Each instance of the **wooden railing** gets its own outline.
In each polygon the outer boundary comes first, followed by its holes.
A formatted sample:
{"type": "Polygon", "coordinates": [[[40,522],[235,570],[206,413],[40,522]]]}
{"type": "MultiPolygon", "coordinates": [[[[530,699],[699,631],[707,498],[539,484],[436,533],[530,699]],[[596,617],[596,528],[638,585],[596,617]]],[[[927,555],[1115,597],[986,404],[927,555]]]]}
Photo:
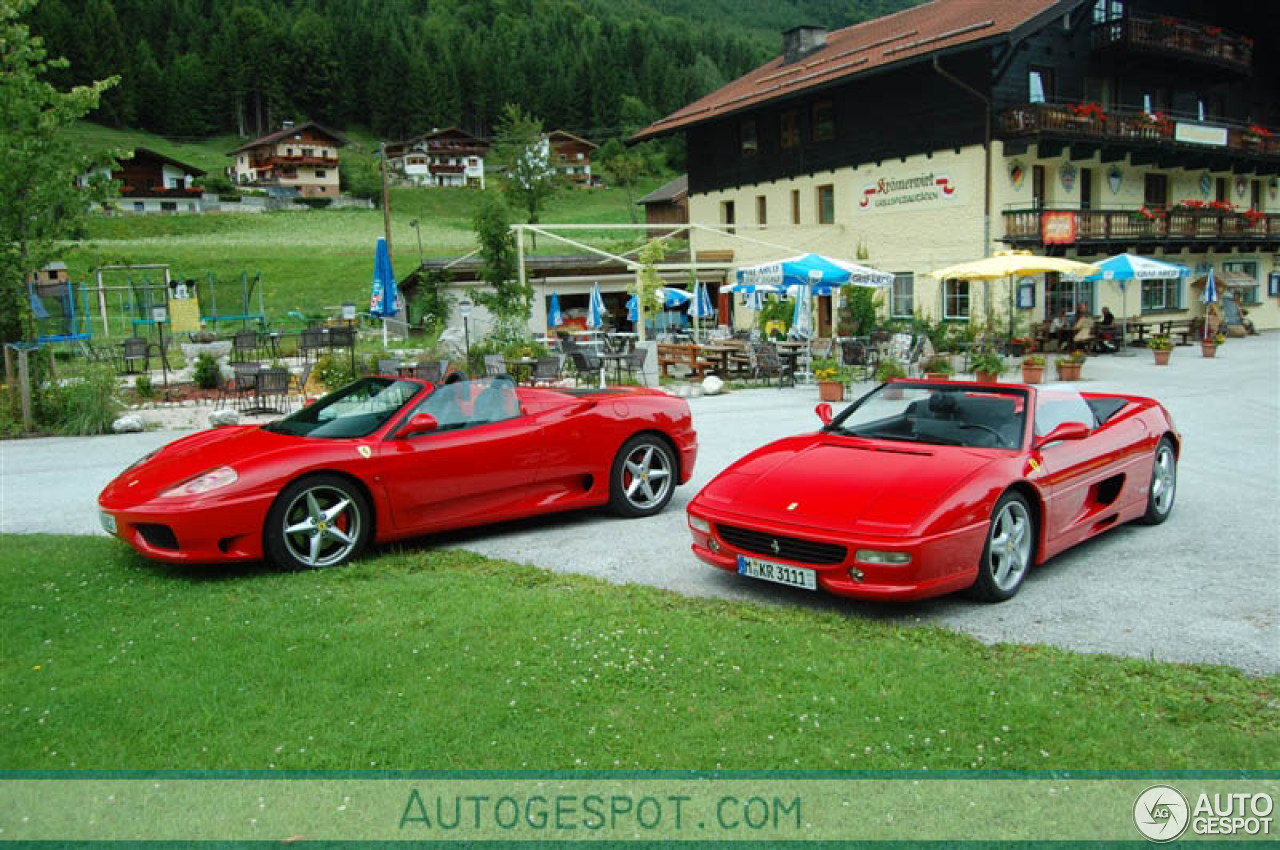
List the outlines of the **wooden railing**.
{"type": "Polygon", "coordinates": [[[1254,46],[1251,38],[1203,23],[1160,16],[1131,15],[1123,19],[1096,24],[1092,33],[1092,45],[1095,49],[1122,46],[1201,60],[1247,73],[1251,70],[1254,46]]]}
{"type": "Polygon", "coordinates": [[[1175,125],[1179,123],[1226,129],[1226,149],[1271,156],[1280,156],[1280,132],[1269,128],[1226,121],[1204,122],[1136,111],[1103,108],[1094,104],[1068,103],[1054,104],[1034,103],[1020,105],[1006,110],[999,115],[1000,132],[1007,137],[1049,135],[1111,142],[1120,141],[1175,146],[1186,149],[1207,150],[1207,145],[1178,141],[1175,137],[1175,125]]]}
{"type": "MultiPolygon", "coordinates": [[[[1063,216],[1074,217],[1074,240],[1073,244],[1144,240],[1169,241],[1260,241],[1280,239],[1280,213],[1231,212],[1169,209],[1022,209],[1005,211],[1005,242],[1041,244],[1043,237],[1043,222],[1046,215],[1056,217],[1055,225],[1061,225],[1063,216]]],[[[1064,231],[1060,226],[1052,228],[1059,235],[1064,231]]]]}

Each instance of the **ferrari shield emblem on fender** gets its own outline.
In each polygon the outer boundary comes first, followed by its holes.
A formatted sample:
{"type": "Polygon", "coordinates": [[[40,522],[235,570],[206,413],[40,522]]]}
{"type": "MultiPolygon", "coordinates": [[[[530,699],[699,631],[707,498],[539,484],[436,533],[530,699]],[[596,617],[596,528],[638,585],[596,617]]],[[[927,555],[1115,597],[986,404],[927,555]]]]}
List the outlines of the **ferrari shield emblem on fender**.
{"type": "Polygon", "coordinates": [[[368,459],[372,456],[372,451],[370,447],[366,445],[360,445],[357,449],[359,453],[363,458],[368,459]]]}
{"type": "Polygon", "coordinates": [[[788,505],[787,510],[790,511],[794,511],[798,506],[798,502],[793,502],[788,505]]]}

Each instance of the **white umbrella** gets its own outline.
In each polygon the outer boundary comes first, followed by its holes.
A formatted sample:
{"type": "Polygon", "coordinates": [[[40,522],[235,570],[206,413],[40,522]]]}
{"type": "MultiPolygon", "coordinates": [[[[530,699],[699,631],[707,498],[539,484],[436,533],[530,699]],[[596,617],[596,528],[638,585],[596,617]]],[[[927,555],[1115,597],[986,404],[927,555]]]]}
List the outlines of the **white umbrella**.
{"type": "Polygon", "coordinates": [[[693,323],[696,339],[700,326],[700,320],[714,315],[714,309],[704,282],[698,281],[695,286],[695,293],[689,304],[688,314],[693,323]]]}
{"type": "Polygon", "coordinates": [[[1210,306],[1219,300],[1216,283],[1215,275],[1211,266],[1207,275],[1204,289],[1200,300],[1205,306],[1205,313],[1203,339],[1208,340],[1210,332],[1210,306]]]}

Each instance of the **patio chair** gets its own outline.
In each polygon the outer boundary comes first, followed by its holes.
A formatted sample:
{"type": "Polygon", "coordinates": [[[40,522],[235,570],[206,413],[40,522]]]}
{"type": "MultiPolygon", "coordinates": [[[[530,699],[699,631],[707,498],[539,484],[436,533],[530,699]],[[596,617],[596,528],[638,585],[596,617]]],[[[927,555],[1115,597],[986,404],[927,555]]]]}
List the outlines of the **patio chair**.
{"type": "Polygon", "coordinates": [[[304,402],[306,397],[306,387],[314,364],[306,363],[297,375],[291,375],[290,388],[297,394],[300,404],[304,402]]]}
{"type": "Polygon", "coordinates": [[[328,344],[331,349],[336,349],[353,348],[356,340],[356,333],[355,328],[348,326],[335,326],[328,329],[328,344]]]}
{"type": "Polygon", "coordinates": [[[377,374],[382,375],[398,375],[400,367],[400,360],[392,358],[377,358],[377,374]]]}
{"type": "Polygon", "coordinates": [[[559,355],[538,357],[530,381],[533,385],[546,384],[553,384],[561,380],[563,356],[559,355]]]}
{"type": "Polygon", "coordinates": [[[439,383],[443,376],[448,361],[432,360],[424,360],[419,362],[415,365],[413,373],[414,377],[426,380],[432,383],[439,383]]]}
{"type": "Polygon", "coordinates": [[[134,374],[140,362],[142,371],[149,371],[150,344],[144,337],[132,337],[124,341],[121,357],[121,370],[126,374],[134,374]]]}
{"type": "Polygon", "coordinates": [[[327,344],[325,332],[316,326],[301,331],[298,353],[304,361],[310,360],[312,355],[323,350],[327,344]]]}
{"type": "Polygon", "coordinates": [[[258,332],[254,330],[241,330],[234,334],[232,341],[231,362],[243,362],[257,359],[259,348],[258,332]]]}
{"type": "Polygon", "coordinates": [[[620,371],[624,373],[629,381],[639,378],[639,382],[643,383],[643,372],[647,354],[647,350],[643,348],[636,348],[629,351],[619,365],[620,371]]]}
{"type": "Polygon", "coordinates": [[[579,380],[598,380],[601,387],[605,384],[602,358],[597,354],[584,348],[578,348],[571,352],[570,356],[579,380]]]}
{"type": "Polygon", "coordinates": [[[237,410],[243,409],[250,395],[256,388],[256,377],[261,368],[260,363],[254,361],[236,363],[232,364],[233,376],[223,384],[218,397],[215,402],[215,407],[222,407],[229,401],[234,404],[237,410]]]}
{"type": "Polygon", "coordinates": [[[490,354],[483,357],[484,368],[486,376],[493,377],[506,374],[507,370],[506,362],[504,356],[499,354],[490,354]]]}
{"type": "Polygon", "coordinates": [[[780,389],[784,382],[791,386],[796,385],[793,370],[780,357],[776,349],[770,343],[754,343],[748,353],[750,370],[753,378],[764,377],[769,385],[773,385],[773,380],[777,378],[777,385],[780,389]]]}
{"type": "Polygon", "coordinates": [[[286,368],[268,368],[257,373],[254,388],[254,402],[251,412],[267,413],[285,413],[289,408],[289,396],[290,374],[286,368]]]}

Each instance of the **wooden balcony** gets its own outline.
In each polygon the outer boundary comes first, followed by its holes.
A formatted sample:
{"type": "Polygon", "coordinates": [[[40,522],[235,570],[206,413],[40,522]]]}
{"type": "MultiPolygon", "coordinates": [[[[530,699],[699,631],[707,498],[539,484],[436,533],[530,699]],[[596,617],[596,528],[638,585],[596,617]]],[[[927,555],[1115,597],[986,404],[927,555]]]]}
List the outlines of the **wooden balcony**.
{"type": "Polygon", "coordinates": [[[1105,249],[1142,244],[1194,249],[1238,247],[1247,250],[1274,251],[1280,249],[1280,214],[1251,211],[1224,212],[1216,210],[1171,208],[1144,208],[1137,209],[1090,209],[1070,208],[1006,210],[1004,242],[1021,247],[1052,245],[1095,246],[1105,249]]]}
{"type": "Polygon", "coordinates": [[[1092,46],[1095,51],[1113,51],[1117,49],[1126,49],[1179,60],[1191,60],[1246,74],[1251,74],[1254,44],[1251,38],[1198,22],[1163,16],[1131,15],[1123,19],[1096,24],[1092,32],[1092,46]]]}
{"type": "Polygon", "coordinates": [[[1221,154],[1240,159],[1272,161],[1258,173],[1274,173],[1280,169],[1280,131],[1271,128],[1228,121],[1200,121],[1157,113],[1105,108],[1091,103],[1033,103],[1012,107],[999,114],[997,132],[1008,142],[1057,142],[1082,147],[1083,155],[1091,155],[1093,149],[1109,149],[1113,155],[1103,157],[1105,162],[1120,159],[1124,152],[1148,151],[1154,156],[1187,153],[1197,156],[1221,154]]]}

